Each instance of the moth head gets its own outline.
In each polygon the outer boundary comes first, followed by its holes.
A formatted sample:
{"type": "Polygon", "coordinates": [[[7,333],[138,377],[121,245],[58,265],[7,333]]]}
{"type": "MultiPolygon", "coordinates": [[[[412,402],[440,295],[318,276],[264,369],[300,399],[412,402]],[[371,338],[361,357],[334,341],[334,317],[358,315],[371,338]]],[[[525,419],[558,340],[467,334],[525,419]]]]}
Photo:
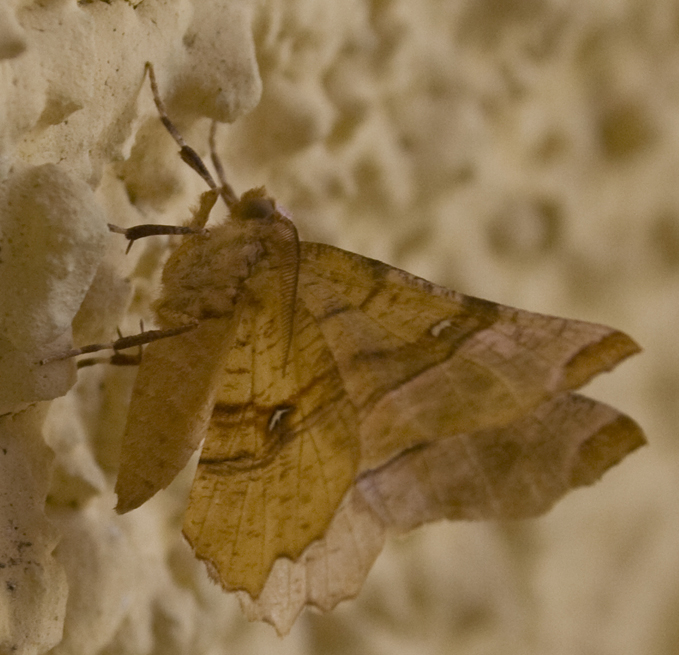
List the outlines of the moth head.
{"type": "Polygon", "coordinates": [[[264,187],[258,187],[250,190],[244,193],[231,209],[231,215],[233,219],[250,220],[265,220],[271,218],[277,211],[275,200],[267,195],[264,187]]]}

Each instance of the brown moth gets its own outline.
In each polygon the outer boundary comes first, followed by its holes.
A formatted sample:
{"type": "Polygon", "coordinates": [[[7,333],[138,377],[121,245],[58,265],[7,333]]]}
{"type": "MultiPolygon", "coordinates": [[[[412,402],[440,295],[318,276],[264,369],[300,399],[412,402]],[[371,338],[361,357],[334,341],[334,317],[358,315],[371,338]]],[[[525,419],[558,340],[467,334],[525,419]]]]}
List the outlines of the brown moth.
{"type": "MultiPolygon", "coordinates": [[[[629,336],[605,326],[527,312],[456,293],[385,264],[323,244],[299,241],[296,228],[261,187],[237,196],[225,182],[218,161],[213,157],[222,184],[219,188],[167,118],[150,68],[156,104],[184,159],[212,185],[186,231],[191,232],[169,258],[162,274],[162,291],[154,307],[161,337],[145,347],[132,395],[117,482],[118,512],[131,511],[169,484],[204,440],[182,531],[198,556],[227,591],[238,591],[247,615],[271,622],[281,634],[287,632],[305,604],[327,610],[358,592],[389,531],[405,531],[433,520],[531,517],[545,511],[568,490],[594,481],[645,440],[640,428],[628,417],[605,405],[571,392],[640,349],[629,336]],[[218,195],[230,209],[229,219],[203,230],[218,195]]],[[[157,231],[144,226],[126,231],[130,240],[157,231]]]]}

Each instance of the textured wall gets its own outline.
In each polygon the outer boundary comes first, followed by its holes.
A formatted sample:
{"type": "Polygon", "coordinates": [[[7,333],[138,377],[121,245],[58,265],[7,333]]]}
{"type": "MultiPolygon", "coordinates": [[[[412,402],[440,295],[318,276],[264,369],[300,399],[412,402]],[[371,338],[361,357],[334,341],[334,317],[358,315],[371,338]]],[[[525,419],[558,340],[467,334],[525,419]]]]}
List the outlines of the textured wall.
{"type": "Polygon", "coordinates": [[[6,0],[0,11],[0,517],[0,653],[141,653],[404,653],[667,654],[679,651],[679,489],[677,443],[679,380],[679,183],[679,2],[667,0],[574,0],[344,0],[91,0],[6,0]],[[458,290],[532,310],[607,323],[631,333],[646,352],[589,387],[589,392],[629,413],[645,427],[650,443],[590,489],[575,492],[541,520],[508,524],[440,524],[390,542],[359,597],[326,617],[306,614],[282,642],[268,626],[245,623],[236,601],[211,584],[179,534],[190,472],[133,514],[118,518],[112,511],[118,447],[133,370],[95,367],[75,372],[71,361],[37,368],[36,359],[68,347],[71,339],[80,344],[109,340],[117,327],[132,334],[148,311],[168,241],[162,237],[137,244],[126,257],[121,237],[108,234],[104,223],[181,222],[204,187],[179,160],[156,115],[142,67],[153,60],[163,96],[187,140],[206,153],[208,119],[235,123],[221,129],[220,148],[230,180],[238,192],[263,183],[293,214],[303,238],[324,241],[389,262],[458,290]]]}

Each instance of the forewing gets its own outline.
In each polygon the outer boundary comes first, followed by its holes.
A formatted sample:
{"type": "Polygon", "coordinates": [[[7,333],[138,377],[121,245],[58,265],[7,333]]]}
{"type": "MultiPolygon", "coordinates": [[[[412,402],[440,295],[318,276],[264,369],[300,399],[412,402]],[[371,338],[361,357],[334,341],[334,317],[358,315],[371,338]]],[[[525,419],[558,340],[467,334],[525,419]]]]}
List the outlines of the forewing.
{"type": "Polygon", "coordinates": [[[122,445],[120,466],[116,486],[118,498],[117,511],[123,513],[138,507],[161,489],[165,488],[183,468],[205,435],[212,407],[217,377],[221,371],[225,355],[229,350],[235,331],[236,317],[229,317],[205,320],[194,329],[182,334],[150,343],[146,346],[133,389],[125,432],[122,445]]]}
{"type": "Polygon", "coordinates": [[[346,491],[355,478],[358,461],[358,428],[354,409],[344,389],[333,358],[316,323],[302,301],[297,300],[289,358],[280,357],[287,340],[271,310],[276,304],[246,306],[243,312],[234,344],[224,368],[185,519],[184,532],[198,556],[209,563],[209,569],[227,590],[245,590],[254,598],[260,593],[275,559],[282,557],[296,559],[311,542],[323,535],[346,491]]]}
{"type": "Polygon", "coordinates": [[[345,386],[358,412],[361,432],[362,470],[377,467],[405,448],[458,433],[467,433],[508,424],[559,392],[576,388],[598,373],[612,368],[616,363],[640,349],[627,335],[605,326],[522,311],[444,289],[393,267],[327,245],[303,243],[299,293],[316,319],[336,361],[345,386]]]}

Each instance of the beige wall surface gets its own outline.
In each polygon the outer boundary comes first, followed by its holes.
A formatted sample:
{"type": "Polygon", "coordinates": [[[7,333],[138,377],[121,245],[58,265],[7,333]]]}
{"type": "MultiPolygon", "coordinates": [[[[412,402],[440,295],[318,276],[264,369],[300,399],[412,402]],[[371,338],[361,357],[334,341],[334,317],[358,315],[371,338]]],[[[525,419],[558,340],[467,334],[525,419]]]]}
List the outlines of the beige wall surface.
{"type": "Polygon", "coordinates": [[[93,655],[97,653],[385,653],[668,655],[679,652],[679,335],[679,3],[674,0],[344,0],[5,0],[0,6],[0,559],[0,652],[93,655]],[[587,392],[634,417],[645,429],[650,445],[630,456],[593,487],[575,491],[541,519],[509,523],[439,523],[389,541],[358,598],[323,616],[307,611],[283,640],[269,625],[247,623],[235,598],[214,586],[181,537],[181,517],[192,475],[189,470],[140,509],[121,517],[113,512],[118,451],[134,369],[97,366],[76,371],[71,359],[42,368],[34,362],[76,344],[107,342],[120,330],[132,335],[149,312],[170,241],[166,236],[145,240],[126,253],[120,235],[110,235],[105,224],[182,223],[205,186],[178,158],[176,146],[160,124],[143,69],[152,60],[167,108],[188,142],[206,156],[210,120],[222,122],[217,145],[231,183],[238,192],[263,184],[292,215],[303,239],[328,243],[390,263],[456,290],[529,310],[609,324],[632,335],[645,351],[587,388],[587,392]]]}

